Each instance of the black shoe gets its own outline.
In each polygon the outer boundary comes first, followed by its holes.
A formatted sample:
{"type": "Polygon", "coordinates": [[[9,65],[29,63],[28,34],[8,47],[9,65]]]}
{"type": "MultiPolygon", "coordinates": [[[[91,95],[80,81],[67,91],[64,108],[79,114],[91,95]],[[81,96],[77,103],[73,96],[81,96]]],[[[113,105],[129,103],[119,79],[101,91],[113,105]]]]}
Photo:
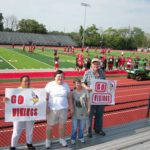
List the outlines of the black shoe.
{"type": "Polygon", "coordinates": [[[95,131],[95,133],[100,135],[105,136],[106,134],[102,129],[101,131],[97,132],[99,131],[95,131]]]}
{"type": "Polygon", "coordinates": [[[92,133],[88,133],[88,137],[91,138],[92,138],[92,133]]]}
{"type": "Polygon", "coordinates": [[[14,147],[10,147],[9,150],[16,150],[16,148],[14,147]]]}
{"type": "Polygon", "coordinates": [[[28,150],[36,150],[36,148],[31,144],[27,144],[27,146],[28,150]]]}
{"type": "Polygon", "coordinates": [[[100,135],[105,136],[106,134],[102,129],[99,133],[100,135]]]}

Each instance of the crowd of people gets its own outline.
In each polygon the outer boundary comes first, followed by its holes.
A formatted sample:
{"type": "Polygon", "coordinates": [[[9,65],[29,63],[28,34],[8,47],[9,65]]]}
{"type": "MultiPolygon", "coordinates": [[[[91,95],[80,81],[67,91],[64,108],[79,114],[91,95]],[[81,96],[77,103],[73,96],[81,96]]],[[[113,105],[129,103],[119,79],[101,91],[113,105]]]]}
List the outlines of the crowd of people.
{"type": "MultiPolygon", "coordinates": [[[[148,65],[150,65],[150,59],[145,58],[143,59],[142,59],[138,56],[135,57],[131,55],[129,57],[125,57],[124,55],[124,51],[123,50],[120,54],[120,56],[116,56],[116,57],[111,54],[111,49],[100,49],[100,54],[95,56],[95,58],[98,58],[100,62],[102,70],[106,70],[110,71],[114,70],[118,70],[133,69],[138,69],[139,66],[141,66],[144,68],[148,65]]],[[[82,51],[79,53],[75,54],[75,50],[74,46],[65,46],[63,50],[63,52],[69,54],[71,53],[76,55],[75,69],[79,72],[81,72],[84,68],[84,71],[90,69],[91,63],[91,59],[89,53],[89,47],[79,49],[82,51]]],[[[54,49],[54,69],[57,70],[59,69],[59,58],[58,54],[57,49],[54,49]]],[[[24,45],[22,47],[23,51],[25,51],[27,49],[29,53],[33,53],[36,48],[36,45],[32,44],[28,46],[24,45]]],[[[44,52],[46,47],[42,46],[41,49],[42,52],[44,52]]],[[[12,48],[14,48],[16,44],[12,44],[12,48]]],[[[97,52],[99,48],[95,48],[95,52],[97,52]]]]}
{"type": "MultiPolygon", "coordinates": [[[[93,116],[95,116],[94,123],[94,129],[95,133],[100,135],[105,136],[105,132],[102,130],[103,120],[104,106],[100,105],[90,105],[90,97],[89,95],[92,90],[91,87],[91,79],[105,79],[105,75],[103,71],[100,67],[100,63],[99,59],[95,58],[91,60],[91,68],[85,72],[82,80],[78,79],[73,80],[74,86],[73,92],[71,91],[69,86],[64,80],[65,73],[61,70],[57,70],[54,76],[54,80],[47,83],[45,87],[46,95],[45,102],[46,100],[46,109],[45,107],[47,124],[46,129],[46,133],[45,146],[47,149],[51,148],[52,140],[51,136],[54,125],[58,124],[59,138],[59,143],[64,147],[68,145],[65,139],[65,131],[66,127],[65,127],[67,119],[68,109],[70,109],[72,116],[72,131],[70,136],[71,144],[75,144],[78,139],[81,143],[85,143],[84,135],[84,131],[87,131],[89,138],[92,138],[93,133],[92,124],[93,116]]],[[[13,121],[13,131],[11,141],[11,145],[10,150],[16,150],[17,143],[23,128],[25,128],[26,134],[26,142],[28,150],[35,150],[36,148],[32,144],[32,137],[33,133],[34,121],[13,121]]],[[[25,75],[20,78],[20,84],[19,88],[30,88],[31,80],[30,82],[30,77],[25,75]]],[[[7,103],[10,99],[5,96],[4,101],[7,103]]],[[[40,108],[43,109],[45,108],[40,108]]]]}
{"type": "MultiPolygon", "coordinates": [[[[99,59],[101,67],[104,70],[110,71],[114,70],[118,70],[133,69],[139,69],[137,68],[142,67],[144,68],[149,65],[150,65],[150,60],[149,60],[146,58],[141,59],[139,56],[135,57],[130,57],[132,56],[127,57],[123,57],[125,56],[121,53],[121,54],[122,55],[115,57],[112,55],[108,56],[104,55],[103,54],[98,56],[97,54],[95,57],[95,58],[99,59]]],[[[75,69],[79,71],[80,72],[84,69],[85,72],[87,70],[90,69],[91,63],[91,57],[90,59],[88,52],[85,57],[84,59],[83,53],[80,53],[76,55],[76,65],[75,69]]]]}

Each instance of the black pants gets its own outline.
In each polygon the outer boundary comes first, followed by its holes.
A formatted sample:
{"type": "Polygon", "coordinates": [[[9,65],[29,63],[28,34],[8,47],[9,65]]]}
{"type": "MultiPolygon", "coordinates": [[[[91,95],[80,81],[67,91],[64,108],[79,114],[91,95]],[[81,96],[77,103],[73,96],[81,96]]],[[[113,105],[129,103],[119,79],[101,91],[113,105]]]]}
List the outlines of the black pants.
{"type": "Polygon", "coordinates": [[[92,123],[93,117],[95,114],[94,127],[94,128],[96,132],[100,132],[102,130],[103,124],[103,119],[104,107],[106,106],[100,105],[93,105],[92,104],[91,109],[89,116],[89,128],[88,132],[91,133],[92,133],[92,123]]]}

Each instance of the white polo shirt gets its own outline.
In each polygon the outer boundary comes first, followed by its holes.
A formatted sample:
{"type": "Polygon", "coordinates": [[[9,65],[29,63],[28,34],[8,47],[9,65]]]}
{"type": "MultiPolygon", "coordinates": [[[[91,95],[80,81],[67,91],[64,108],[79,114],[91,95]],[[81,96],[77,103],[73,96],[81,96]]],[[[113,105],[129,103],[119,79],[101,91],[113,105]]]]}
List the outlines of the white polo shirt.
{"type": "Polygon", "coordinates": [[[49,95],[48,105],[50,109],[54,110],[67,109],[68,107],[68,101],[67,96],[70,91],[70,89],[67,83],[63,83],[62,85],[57,84],[55,81],[54,81],[47,83],[47,84],[45,88],[46,92],[50,94],[49,95]]]}

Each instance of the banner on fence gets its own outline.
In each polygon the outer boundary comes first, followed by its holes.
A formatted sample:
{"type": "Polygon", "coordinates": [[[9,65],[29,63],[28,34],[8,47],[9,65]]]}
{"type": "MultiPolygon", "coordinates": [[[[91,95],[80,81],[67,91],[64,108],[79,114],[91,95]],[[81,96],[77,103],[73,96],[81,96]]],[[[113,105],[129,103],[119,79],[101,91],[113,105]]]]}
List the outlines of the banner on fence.
{"type": "Polygon", "coordinates": [[[91,85],[92,91],[90,95],[91,105],[114,105],[115,103],[115,94],[117,83],[117,81],[109,80],[93,79],[92,78],[92,83],[91,85]]]}
{"type": "Polygon", "coordinates": [[[5,93],[5,97],[9,98],[9,99],[5,104],[5,120],[6,122],[19,121],[23,121],[40,120],[45,120],[46,118],[46,93],[44,89],[40,88],[36,89],[32,88],[27,89],[23,88],[6,88],[5,93]]]}

